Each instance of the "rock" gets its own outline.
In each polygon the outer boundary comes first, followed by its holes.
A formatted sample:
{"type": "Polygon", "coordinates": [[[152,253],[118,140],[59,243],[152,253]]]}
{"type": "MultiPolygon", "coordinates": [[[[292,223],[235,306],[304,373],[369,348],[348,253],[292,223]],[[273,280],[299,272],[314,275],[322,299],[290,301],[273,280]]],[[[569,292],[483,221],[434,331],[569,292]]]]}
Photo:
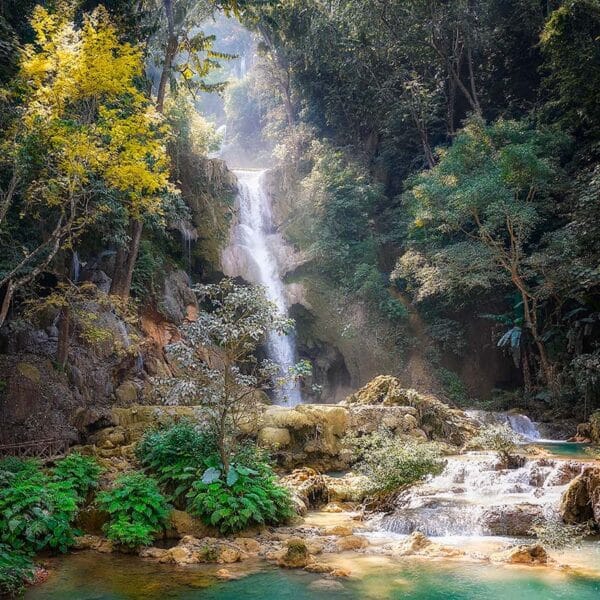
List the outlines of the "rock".
{"type": "Polygon", "coordinates": [[[566,523],[574,524],[585,523],[592,520],[598,525],[600,525],[600,467],[592,466],[588,466],[583,469],[582,473],[573,480],[563,494],[560,506],[560,512],[561,516],[566,523]]]}
{"type": "Polygon", "coordinates": [[[259,431],[258,438],[258,444],[263,447],[276,450],[290,446],[291,442],[291,436],[289,430],[285,428],[265,427],[259,431]]]}
{"type": "Polygon", "coordinates": [[[170,528],[176,537],[182,538],[186,536],[191,536],[199,538],[206,537],[214,532],[209,527],[203,524],[200,520],[195,518],[187,512],[175,509],[170,512],[169,522],[170,528]]]}
{"type": "Polygon", "coordinates": [[[17,363],[17,370],[20,375],[26,379],[36,384],[40,384],[41,380],[41,374],[39,369],[35,365],[24,362],[17,363]]]}
{"type": "Polygon", "coordinates": [[[582,463],[571,461],[559,462],[556,468],[548,477],[545,483],[546,486],[559,486],[566,485],[582,472],[582,463]]]}
{"type": "Polygon", "coordinates": [[[136,403],[138,399],[138,388],[134,382],[130,381],[125,381],[115,390],[115,394],[119,403],[124,406],[132,405],[136,403]]]}
{"type": "Polygon", "coordinates": [[[181,325],[190,313],[195,311],[197,314],[197,301],[196,296],[190,287],[188,274],[181,270],[176,270],[167,273],[164,279],[162,290],[157,299],[157,308],[161,315],[168,321],[176,325],[181,325]]]}
{"type": "Polygon", "coordinates": [[[338,551],[353,551],[362,549],[368,546],[369,544],[367,539],[363,537],[352,535],[348,536],[339,538],[336,542],[336,547],[338,551]]]}
{"type": "Polygon", "coordinates": [[[147,548],[141,556],[148,558],[156,558],[159,562],[182,565],[205,563],[230,564],[241,560],[247,556],[238,546],[230,542],[218,540],[214,538],[205,538],[199,539],[192,536],[184,536],[177,546],[163,551],[159,549],[155,549],[149,552],[147,548]]]}
{"type": "MultiPolygon", "coordinates": [[[[375,378],[359,390],[347,398],[344,403],[349,406],[358,405],[377,405],[411,407],[417,410],[414,416],[418,423],[418,428],[424,431],[429,439],[444,441],[457,446],[462,446],[476,433],[477,428],[474,422],[462,411],[450,407],[433,395],[420,393],[415,390],[403,388],[399,379],[392,376],[382,375],[375,378]]],[[[415,431],[414,422],[410,421],[405,425],[415,431]]]]}
{"type": "Polygon", "coordinates": [[[342,525],[337,525],[335,526],[329,527],[324,530],[323,535],[330,536],[334,536],[345,537],[353,535],[353,529],[350,527],[342,525]]]}
{"type": "Polygon", "coordinates": [[[217,578],[223,580],[231,580],[236,578],[230,571],[224,568],[217,570],[216,575],[217,578]]]}
{"type": "Polygon", "coordinates": [[[399,550],[398,554],[402,555],[406,555],[415,554],[421,551],[432,544],[431,540],[421,533],[422,532],[415,531],[403,542],[399,550]]]}
{"type": "Polygon", "coordinates": [[[261,549],[261,545],[257,540],[250,538],[236,538],[234,541],[235,545],[242,549],[245,553],[256,555],[260,553],[261,549]]]}
{"type": "Polygon", "coordinates": [[[335,569],[332,566],[317,562],[312,562],[307,565],[304,569],[305,571],[318,574],[329,574],[335,569]]]}
{"type": "Polygon", "coordinates": [[[320,510],[322,510],[322,512],[329,513],[340,513],[344,512],[345,509],[337,502],[330,502],[320,510]]]}
{"type": "Polygon", "coordinates": [[[286,546],[286,550],[278,560],[277,563],[280,567],[287,568],[305,568],[312,560],[306,544],[303,539],[294,538],[287,541],[286,546]]]}
{"type": "Polygon", "coordinates": [[[363,475],[357,475],[348,473],[341,477],[322,476],[328,492],[328,496],[331,501],[342,502],[360,502],[367,496],[369,488],[369,481],[367,477],[363,475]]]}
{"type": "Polygon", "coordinates": [[[291,493],[301,501],[296,505],[300,508],[299,514],[305,514],[308,509],[318,507],[329,502],[329,492],[323,476],[319,474],[313,469],[307,468],[293,470],[295,471],[285,477],[281,478],[280,483],[291,491],[291,493]]]}
{"type": "Polygon", "coordinates": [[[505,536],[527,536],[536,519],[542,518],[544,515],[543,506],[526,503],[511,505],[510,504],[490,507],[483,512],[479,519],[490,535],[505,536]]]}
{"type": "Polygon", "coordinates": [[[465,552],[458,548],[449,546],[444,546],[433,542],[420,532],[416,531],[411,534],[404,542],[383,545],[383,553],[398,557],[405,556],[426,556],[432,558],[446,558],[464,556],[465,552]]]}
{"type": "Polygon", "coordinates": [[[93,550],[102,553],[112,553],[115,548],[113,542],[103,537],[94,535],[86,535],[75,538],[74,548],[80,550],[93,550]]]}
{"type": "Polygon", "coordinates": [[[168,552],[168,550],[154,547],[145,547],[140,550],[138,555],[142,558],[149,558],[159,560],[163,558],[168,552]]]}
{"type": "Polygon", "coordinates": [[[493,562],[502,562],[510,564],[539,565],[543,565],[548,564],[549,558],[545,549],[539,544],[533,544],[531,545],[521,545],[510,548],[504,551],[492,554],[489,559],[493,562]]]}

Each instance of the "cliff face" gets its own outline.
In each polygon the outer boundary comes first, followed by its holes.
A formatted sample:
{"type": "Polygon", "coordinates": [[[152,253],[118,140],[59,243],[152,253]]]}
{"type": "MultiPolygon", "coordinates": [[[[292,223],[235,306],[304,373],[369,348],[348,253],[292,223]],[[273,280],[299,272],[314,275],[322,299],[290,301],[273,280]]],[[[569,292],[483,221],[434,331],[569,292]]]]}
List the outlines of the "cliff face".
{"type": "MultiPolygon", "coordinates": [[[[467,394],[477,398],[488,398],[493,389],[519,379],[519,374],[496,346],[492,332],[493,324],[480,318],[479,313],[496,312],[497,306],[482,306],[478,314],[454,314],[433,316],[427,313],[427,307],[413,305],[408,296],[391,286],[387,293],[405,308],[405,319],[392,322],[356,296],[343,290],[321,272],[319,259],[311,257],[311,241],[302,207],[310,206],[305,197],[307,190],[282,169],[268,171],[268,188],[272,198],[275,233],[286,253],[286,285],[292,316],[296,319],[298,330],[297,339],[300,356],[313,362],[313,382],[323,391],[311,398],[325,402],[341,400],[350,390],[360,387],[379,374],[397,375],[408,386],[423,391],[433,391],[450,398],[448,375],[467,394]],[[451,348],[453,334],[461,342],[451,348]]],[[[394,267],[396,256],[381,256],[380,270],[385,271],[394,267]]]]}
{"type": "Polygon", "coordinates": [[[0,330],[0,444],[62,437],[74,443],[84,442],[95,431],[107,425],[113,407],[150,402],[153,398],[150,377],[171,374],[164,352],[165,345],[177,339],[179,326],[185,321],[196,318],[198,310],[195,295],[190,286],[190,280],[200,281],[219,273],[219,253],[227,238],[229,210],[235,188],[235,178],[222,161],[192,156],[179,169],[182,197],[189,209],[192,223],[175,225],[173,238],[180,236],[176,229],[195,232],[187,239],[189,255],[188,273],[178,266],[182,256],[167,255],[159,271],[151,274],[152,288],[124,311],[108,297],[113,267],[112,253],[104,249],[94,255],[81,256],[80,283],[88,285],[89,292],[72,315],[68,359],[64,368],[56,364],[59,330],[59,310],[51,308],[34,318],[19,310],[15,311],[15,317],[0,330]]]}

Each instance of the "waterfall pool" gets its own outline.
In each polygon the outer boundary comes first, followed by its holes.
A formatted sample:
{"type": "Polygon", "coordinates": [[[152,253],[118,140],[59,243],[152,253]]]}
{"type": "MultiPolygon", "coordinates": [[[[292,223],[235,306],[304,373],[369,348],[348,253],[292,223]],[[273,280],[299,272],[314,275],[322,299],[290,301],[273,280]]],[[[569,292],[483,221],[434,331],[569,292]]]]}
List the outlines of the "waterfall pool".
{"type": "Polygon", "coordinates": [[[568,459],[584,459],[592,460],[586,449],[591,449],[595,447],[588,443],[560,441],[546,440],[533,442],[532,446],[541,448],[549,453],[552,457],[568,459]]]}
{"type": "Polygon", "coordinates": [[[53,560],[51,575],[46,583],[27,592],[26,600],[308,600],[495,600],[499,598],[514,600],[557,600],[561,599],[596,600],[600,595],[600,572],[588,576],[567,570],[508,566],[438,560],[401,559],[394,561],[378,556],[339,557],[352,571],[351,577],[344,579],[331,579],[297,570],[284,570],[259,564],[228,565],[228,570],[240,579],[221,581],[216,578],[216,566],[200,566],[181,568],[153,563],[131,556],[107,555],[85,552],[53,560]]]}

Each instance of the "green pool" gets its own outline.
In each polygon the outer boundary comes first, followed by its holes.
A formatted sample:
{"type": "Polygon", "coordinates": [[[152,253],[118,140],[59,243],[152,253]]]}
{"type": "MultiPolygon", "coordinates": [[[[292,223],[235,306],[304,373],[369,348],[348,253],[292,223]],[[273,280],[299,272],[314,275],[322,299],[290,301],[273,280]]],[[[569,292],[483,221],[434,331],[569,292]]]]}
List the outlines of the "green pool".
{"type": "Polygon", "coordinates": [[[361,568],[349,579],[329,579],[299,571],[286,571],[261,565],[229,567],[232,573],[239,575],[240,579],[224,582],[216,579],[216,567],[195,567],[179,568],[151,563],[132,557],[98,555],[89,552],[62,558],[54,564],[55,568],[47,583],[29,591],[26,600],[243,600],[476,600],[548,600],[559,599],[596,600],[600,597],[600,578],[570,574],[556,570],[499,566],[458,562],[405,560],[393,563],[374,560],[361,568]]]}
{"type": "Polygon", "coordinates": [[[554,456],[561,458],[584,459],[591,459],[590,455],[585,451],[589,448],[593,448],[592,444],[575,442],[557,441],[540,441],[531,445],[540,447],[547,451],[554,456]]]}

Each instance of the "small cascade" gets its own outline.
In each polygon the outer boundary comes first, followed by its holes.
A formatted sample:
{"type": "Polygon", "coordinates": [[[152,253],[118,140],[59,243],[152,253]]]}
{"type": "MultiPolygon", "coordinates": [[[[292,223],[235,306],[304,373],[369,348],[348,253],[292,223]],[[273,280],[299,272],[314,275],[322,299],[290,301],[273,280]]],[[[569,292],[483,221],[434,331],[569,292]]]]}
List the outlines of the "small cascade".
{"type": "Polygon", "coordinates": [[[523,414],[516,413],[500,412],[477,410],[469,410],[465,413],[474,420],[482,425],[488,425],[505,424],[522,437],[525,441],[530,442],[540,440],[541,436],[536,423],[532,422],[530,418],[523,414]]]}
{"type": "Polygon", "coordinates": [[[80,281],[81,265],[80,259],[78,254],[75,250],[72,254],[71,277],[73,283],[77,284],[80,281]]]}
{"type": "Polygon", "coordinates": [[[198,240],[198,234],[196,229],[187,221],[182,220],[177,222],[176,226],[181,235],[183,248],[183,255],[186,260],[186,271],[191,283],[192,271],[192,252],[193,244],[198,240]]]}
{"type": "MultiPolygon", "coordinates": [[[[273,230],[270,200],[264,189],[264,171],[239,170],[234,172],[238,178],[239,193],[237,201],[239,205],[239,222],[234,231],[230,250],[231,260],[224,258],[224,270],[229,276],[243,276],[246,280],[264,287],[267,297],[277,308],[282,315],[288,316],[288,308],[285,290],[272,242],[275,236],[271,235],[273,230]]],[[[281,377],[285,378],[296,361],[295,340],[293,334],[281,335],[273,332],[268,335],[267,352],[270,359],[279,365],[281,377]]],[[[302,402],[299,386],[287,380],[275,391],[278,404],[294,406],[302,402]]]]}
{"type": "Polygon", "coordinates": [[[378,524],[379,528],[401,534],[409,534],[417,530],[429,536],[525,535],[536,518],[553,514],[557,511],[561,496],[569,480],[578,474],[580,468],[570,463],[545,459],[527,461],[520,469],[501,469],[497,458],[489,454],[471,454],[466,456],[449,458],[445,469],[442,474],[404,492],[397,500],[397,509],[393,514],[382,517],[378,524]]]}

